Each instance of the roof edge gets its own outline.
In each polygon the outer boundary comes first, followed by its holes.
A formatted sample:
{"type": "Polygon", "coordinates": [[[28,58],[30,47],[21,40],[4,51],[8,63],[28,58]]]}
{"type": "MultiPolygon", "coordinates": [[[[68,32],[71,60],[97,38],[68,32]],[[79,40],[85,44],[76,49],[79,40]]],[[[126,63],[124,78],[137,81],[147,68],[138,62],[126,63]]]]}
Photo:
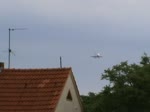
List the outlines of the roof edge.
{"type": "Polygon", "coordinates": [[[61,68],[9,68],[11,69],[5,68],[2,70],[6,71],[36,71],[40,70],[38,71],[45,70],[71,70],[71,67],[65,67],[61,68]]]}

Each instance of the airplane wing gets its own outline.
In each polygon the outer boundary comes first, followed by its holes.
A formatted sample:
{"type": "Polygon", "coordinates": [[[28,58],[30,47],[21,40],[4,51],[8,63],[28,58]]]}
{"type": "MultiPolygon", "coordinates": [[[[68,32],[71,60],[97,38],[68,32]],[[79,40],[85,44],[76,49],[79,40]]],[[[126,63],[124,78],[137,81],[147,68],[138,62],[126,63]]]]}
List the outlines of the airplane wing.
{"type": "Polygon", "coordinates": [[[101,58],[103,56],[99,56],[95,55],[97,56],[92,56],[90,57],[97,58],[101,58]]]}

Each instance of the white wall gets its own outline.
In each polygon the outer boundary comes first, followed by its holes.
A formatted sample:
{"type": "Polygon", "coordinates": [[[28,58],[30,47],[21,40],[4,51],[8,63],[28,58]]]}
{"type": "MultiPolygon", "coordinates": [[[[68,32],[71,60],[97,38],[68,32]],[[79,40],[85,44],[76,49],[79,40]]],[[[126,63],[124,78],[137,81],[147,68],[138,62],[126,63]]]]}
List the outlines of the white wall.
{"type": "Polygon", "coordinates": [[[82,112],[82,110],[77,97],[74,85],[73,84],[71,77],[71,75],[70,75],[67,80],[65,87],[59,101],[55,112],[82,112]],[[70,90],[72,97],[72,101],[67,100],[66,98],[68,94],[68,91],[70,90]]]}

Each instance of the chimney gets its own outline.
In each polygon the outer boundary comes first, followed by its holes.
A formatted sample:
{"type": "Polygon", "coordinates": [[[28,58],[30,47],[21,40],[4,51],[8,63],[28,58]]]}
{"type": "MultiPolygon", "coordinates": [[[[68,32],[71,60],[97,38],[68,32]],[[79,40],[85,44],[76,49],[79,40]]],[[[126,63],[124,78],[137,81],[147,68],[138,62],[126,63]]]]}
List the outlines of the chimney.
{"type": "Polygon", "coordinates": [[[4,69],[4,62],[0,62],[0,69],[4,69]]]}

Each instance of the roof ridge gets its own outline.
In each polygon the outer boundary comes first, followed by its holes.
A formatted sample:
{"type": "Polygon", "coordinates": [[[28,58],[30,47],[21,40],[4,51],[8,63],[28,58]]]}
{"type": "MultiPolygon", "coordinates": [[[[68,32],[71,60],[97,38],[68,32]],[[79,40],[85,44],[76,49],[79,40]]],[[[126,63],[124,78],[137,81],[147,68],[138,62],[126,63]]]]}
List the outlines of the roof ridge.
{"type": "Polygon", "coordinates": [[[3,68],[6,69],[14,70],[18,69],[16,70],[21,69],[21,70],[23,69],[27,70],[25,69],[32,69],[30,70],[35,69],[70,69],[72,67],[62,67],[64,68],[57,67],[59,68],[55,67],[57,68],[3,68]]]}
{"type": "Polygon", "coordinates": [[[7,71],[40,71],[43,70],[41,71],[46,70],[71,70],[73,68],[69,67],[65,67],[63,68],[9,68],[11,69],[5,68],[2,70],[7,71]]]}

